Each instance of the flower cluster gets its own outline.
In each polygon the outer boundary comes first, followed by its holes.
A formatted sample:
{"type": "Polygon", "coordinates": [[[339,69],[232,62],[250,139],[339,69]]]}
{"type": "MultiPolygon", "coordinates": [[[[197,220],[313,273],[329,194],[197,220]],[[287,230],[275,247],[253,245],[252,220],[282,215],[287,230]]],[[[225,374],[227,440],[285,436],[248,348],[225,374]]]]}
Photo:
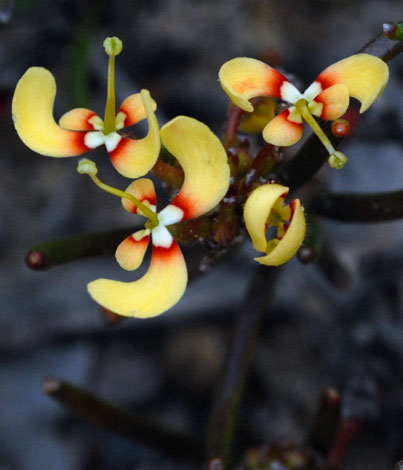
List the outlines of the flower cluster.
{"type": "Polygon", "coordinates": [[[103,120],[93,111],[83,108],[74,109],[63,115],[58,124],[54,121],[53,110],[56,93],[56,85],[54,77],[47,69],[40,67],[30,67],[18,82],[13,98],[12,113],[14,124],[20,138],[30,149],[42,155],[54,157],[68,157],[80,155],[105,144],[112,163],[118,172],[127,177],[134,178],[142,176],[150,170],[157,160],[160,149],[159,127],[154,112],[156,106],[147,90],[143,90],[126,98],[121,105],[116,115],[115,110],[114,65],[116,55],[122,51],[121,42],[116,38],[107,38],[104,43],[105,49],[109,56],[108,79],[108,92],[105,110],[105,119],[103,120]],[[131,139],[123,137],[118,131],[139,122],[147,117],[149,129],[147,136],[142,139],[131,139]]]}
{"type": "Polygon", "coordinates": [[[380,95],[386,86],[388,79],[388,67],[380,58],[367,54],[357,54],[335,63],[324,70],[302,94],[281,72],[258,60],[244,57],[232,59],[224,64],[219,71],[219,79],[224,90],[233,102],[242,109],[249,112],[253,111],[253,107],[249,100],[254,97],[264,96],[282,99],[291,105],[268,123],[263,130],[263,137],[267,142],[277,146],[289,146],[295,144],[301,139],[303,131],[302,122],[306,121],[329,152],[329,164],[334,168],[342,168],[347,160],[346,156],[334,148],[316,121],[313,116],[326,120],[335,120],[345,113],[349,104],[349,97],[357,98],[361,103],[360,113],[365,112],[380,95]]]}
{"type": "MultiPolygon", "coordinates": [[[[152,251],[152,259],[147,273],[137,281],[127,283],[113,280],[99,279],[90,283],[88,289],[92,298],[105,307],[120,315],[144,318],[158,315],[173,306],[183,295],[187,282],[187,274],[186,265],[181,251],[167,227],[173,224],[198,217],[214,208],[224,196],[229,186],[229,170],[226,153],[219,140],[206,125],[190,117],[179,116],[164,125],[161,130],[161,138],[164,145],[170,153],[174,155],[184,170],[185,178],[179,193],[164,209],[156,213],[156,196],[152,181],[146,178],[138,179],[131,183],[124,193],[116,194],[122,196],[123,207],[129,212],[146,216],[148,219],[143,230],[137,231],[123,241],[116,250],[116,258],[121,267],[127,270],[136,270],[141,264],[151,237],[152,251]]],[[[88,174],[94,178],[96,171],[95,167],[84,160],[79,165],[79,172],[88,174]]]]}
{"type": "MultiPolygon", "coordinates": [[[[86,158],[79,161],[78,173],[86,174],[101,188],[121,198],[124,209],[131,213],[146,217],[144,229],[137,231],[121,242],[116,251],[116,260],[123,269],[133,271],[142,264],[148,245],[152,246],[151,263],[145,275],[131,283],[100,278],[88,284],[88,290],[93,299],[106,308],[120,315],[144,318],[159,315],[173,306],[183,296],[187,283],[187,269],[183,255],[170,230],[170,226],[198,217],[214,209],[226,194],[230,184],[230,172],[225,149],[219,140],[206,125],[190,117],[178,116],[159,128],[155,114],[156,106],[148,91],[144,90],[125,99],[116,113],[114,80],[115,58],[122,50],[122,42],[117,37],[105,39],[104,46],[109,58],[107,96],[104,119],[89,109],[77,108],[64,114],[57,125],[52,114],[56,92],[55,79],[49,71],[41,67],[31,67],[18,82],[13,99],[12,113],[15,127],[20,138],[32,150],[45,156],[60,157],[77,156],[104,144],[115,169],[124,176],[134,179],[124,192],[102,182],[98,177],[96,164],[86,158]],[[161,143],[177,161],[183,170],[184,180],[179,192],[167,206],[158,212],[154,183],[144,176],[153,168],[160,154],[161,143]],[[148,134],[142,139],[125,137],[119,132],[125,127],[131,126],[144,119],[148,120],[148,134]]],[[[266,141],[277,146],[287,146],[296,143],[302,137],[302,121],[306,121],[321,140],[329,152],[329,164],[335,168],[341,168],[346,160],[345,155],[335,150],[313,116],[333,121],[345,113],[351,96],[361,101],[361,112],[365,111],[381,93],[387,83],[388,71],[386,64],[376,57],[365,54],[358,54],[329,66],[302,94],[280,72],[257,60],[248,58],[235,58],[224,64],[219,73],[221,85],[234,103],[248,113],[254,110],[249,100],[254,97],[270,97],[261,103],[263,111],[257,126],[254,121],[244,120],[244,130],[254,132],[264,124],[263,136],[266,141]],[[274,97],[290,103],[290,107],[274,117],[274,97]],[[271,118],[267,124],[267,111],[271,118]]],[[[248,195],[243,212],[245,226],[256,250],[265,253],[255,260],[268,266],[277,266],[286,262],[294,255],[302,243],[305,235],[305,216],[299,199],[284,204],[290,188],[277,184],[266,183],[256,188],[248,195]],[[267,231],[276,228],[276,235],[267,241],[267,231]]]]}

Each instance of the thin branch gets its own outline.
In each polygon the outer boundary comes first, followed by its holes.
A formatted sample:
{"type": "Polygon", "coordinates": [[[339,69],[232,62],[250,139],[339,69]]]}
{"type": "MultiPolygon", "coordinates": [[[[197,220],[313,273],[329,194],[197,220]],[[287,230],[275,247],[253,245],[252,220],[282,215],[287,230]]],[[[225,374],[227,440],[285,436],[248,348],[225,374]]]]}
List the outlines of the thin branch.
{"type": "Polygon", "coordinates": [[[57,401],[79,418],[84,420],[96,426],[103,427],[139,442],[172,457],[193,462],[201,462],[203,455],[203,448],[201,444],[196,438],[179,433],[154,420],[144,416],[118,408],[111,404],[75,386],[56,378],[51,377],[46,379],[43,384],[43,391],[49,396],[57,401]]]}
{"type": "Polygon", "coordinates": [[[380,34],[379,36],[375,38],[366,45],[360,52],[371,54],[376,56],[387,62],[394,58],[399,54],[403,52],[403,42],[398,40],[394,40],[387,38],[384,34],[380,34]]]}
{"type": "Polygon", "coordinates": [[[403,191],[393,191],[393,192],[373,194],[342,194],[320,193],[312,199],[309,208],[310,211],[322,216],[340,221],[351,222],[374,222],[389,221],[399,219],[403,217],[403,191]]]}
{"type": "Polygon", "coordinates": [[[348,450],[351,444],[355,441],[363,426],[363,421],[358,419],[351,419],[343,422],[339,430],[332,447],[327,458],[326,467],[332,469],[336,469],[340,468],[346,456],[348,450]]]}
{"type": "Polygon", "coordinates": [[[231,105],[228,116],[225,134],[224,139],[224,145],[226,149],[235,146],[237,138],[237,133],[240,122],[242,117],[245,112],[242,109],[235,105],[231,105]]]}
{"type": "Polygon", "coordinates": [[[42,270],[47,269],[53,266],[88,257],[112,255],[121,241],[134,232],[143,227],[139,226],[99,234],[83,234],[44,243],[35,247],[28,252],[25,259],[27,266],[35,270],[42,270]]]}
{"type": "MultiPolygon", "coordinates": [[[[27,253],[25,260],[28,267],[35,270],[45,270],[57,265],[85,258],[100,256],[112,256],[115,252],[118,245],[127,237],[131,234],[143,228],[143,224],[130,228],[97,234],[83,234],[47,242],[36,246],[27,253]]],[[[169,229],[178,243],[190,244],[203,241],[208,238],[211,238],[211,232],[212,216],[201,217],[169,226],[169,229]]]]}
{"type": "Polygon", "coordinates": [[[333,388],[328,388],[323,391],[320,398],[319,406],[310,431],[307,441],[307,445],[315,450],[325,456],[329,453],[340,425],[341,399],[339,392],[333,388]]]}
{"type": "Polygon", "coordinates": [[[279,268],[268,268],[267,266],[259,265],[252,280],[247,296],[238,313],[238,317],[235,324],[233,341],[230,349],[223,376],[218,388],[216,397],[210,420],[207,439],[207,459],[221,458],[225,466],[228,465],[238,410],[247,378],[250,363],[254,352],[263,315],[267,310],[279,268]]]}
{"type": "Polygon", "coordinates": [[[179,188],[182,186],[184,178],[184,173],[182,168],[170,164],[166,162],[162,159],[157,160],[157,161],[152,169],[152,173],[158,178],[171,186],[175,188],[179,188]]]}

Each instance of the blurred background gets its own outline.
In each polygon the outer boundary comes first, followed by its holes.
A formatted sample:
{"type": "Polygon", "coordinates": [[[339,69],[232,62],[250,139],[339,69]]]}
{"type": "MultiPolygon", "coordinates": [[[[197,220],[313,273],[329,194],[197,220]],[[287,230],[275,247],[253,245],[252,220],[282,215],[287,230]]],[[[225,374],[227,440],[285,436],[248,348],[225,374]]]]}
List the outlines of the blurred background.
{"type": "MultiPolygon", "coordinates": [[[[103,116],[106,90],[107,57],[102,46],[104,37],[118,35],[125,45],[116,62],[117,103],[146,87],[157,102],[160,125],[179,114],[195,117],[209,125],[217,135],[222,136],[229,103],[217,80],[218,69],[227,60],[241,55],[264,59],[278,55],[280,69],[304,89],[327,65],[356,52],[381,31],[382,22],[402,20],[402,0],[220,0],[161,0],[114,2],[87,0],[0,0],[0,182],[2,198],[0,213],[0,470],[163,469],[195,468],[167,458],[139,443],[81,422],[43,394],[41,384],[46,376],[56,376],[82,387],[119,406],[158,417],[173,428],[203,436],[215,387],[222,367],[236,311],[246,293],[255,264],[249,240],[244,238],[217,266],[196,278],[178,305],[161,317],[144,321],[132,319],[111,326],[86,292],[86,283],[99,277],[131,280],[134,274],[123,273],[113,258],[86,259],[35,273],[24,265],[25,253],[37,244],[65,236],[130,227],[134,222],[115,198],[98,190],[88,179],[77,174],[75,158],[55,159],[38,156],[21,143],[11,121],[11,100],[16,83],[27,68],[36,64],[52,70],[58,84],[55,117],[76,106],[89,107],[103,116]]],[[[322,220],[322,228],[334,263],[331,268],[291,260],[281,271],[272,304],[268,310],[251,372],[251,378],[241,413],[245,447],[237,450],[241,456],[249,445],[278,442],[304,443],[323,388],[332,386],[342,391],[344,416],[362,416],[366,426],[348,451],[345,469],[387,469],[403,457],[403,225],[400,221],[378,224],[347,224],[322,220]]],[[[336,191],[377,192],[403,188],[402,100],[403,60],[399,57],[390,62],[391,79],[385,93],[362,118],[344,148],[350,160],[341,173],[324,168],[319,176],[321,183],[336,191]]],[[[103,148],[92,153],[104,181],[123,190],[129,182],[114,171],[103,148]]],[[[188,264],[197,268],[190,253],[188,264]]]]}

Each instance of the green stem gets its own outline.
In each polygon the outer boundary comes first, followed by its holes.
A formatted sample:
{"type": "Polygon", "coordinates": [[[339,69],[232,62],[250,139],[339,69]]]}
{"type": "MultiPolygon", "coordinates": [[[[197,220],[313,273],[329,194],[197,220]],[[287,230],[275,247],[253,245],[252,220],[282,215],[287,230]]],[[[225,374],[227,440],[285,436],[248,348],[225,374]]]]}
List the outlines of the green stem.
{"type": "Polygon", "coordinates": [[[313,117],[307,106],[306,100],[302,99],[295,104],[295,106],[303,118],[308,124],[319,139],[322,143],[330,155],[336,152],[333,146],[322,129],[317,122],[313,117]]]}
{"type": "Polygon", "coordinates": [[[133,203],[143,214],[146,217],[151,221],[153,227],[156,227],[159,223],[157,214],[144,204],[137,199],[132,195],[128,193],[108,185],[102,182],[97,176],[93,174],[88,174],[92,180],[99,188],[116,196],[127,199],[133,203]]]}
{"type": "Polygon", "coordinates": [[[108,67],[107,92],[107,99],[105,108],[104,123],[104,134],[106,135],[116,130],[116,116],[115,93],[115,58],[114,54],[109,56],[108,67]]]}

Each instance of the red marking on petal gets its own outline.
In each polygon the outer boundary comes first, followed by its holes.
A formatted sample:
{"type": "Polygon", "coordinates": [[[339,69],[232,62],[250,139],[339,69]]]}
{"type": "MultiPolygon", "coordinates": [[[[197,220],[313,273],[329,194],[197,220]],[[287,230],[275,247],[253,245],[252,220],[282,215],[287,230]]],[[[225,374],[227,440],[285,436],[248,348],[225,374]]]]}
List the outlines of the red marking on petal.
{"type": "Polygon", "coordinates": [[[155,194],[151,194],[153,195],[146,195],[142,198],[138,200],[140,200],[140,202],[147,201],[151,204],[156,206],[157,202],[155,194]]]}
{"type": "Polygon", "coordinates": [[[286,109],[286,110],[279,114],[276,118],[278,117],[284,120],[284,121],[287,120],[287,125],[291,125],[297,129],[300,130],[302,126],[302,123],[298,123],[292,120],[288,119],[291,113],[290,113],[288,109],[286,109]]]}
{"type": "MultiPolygon", "coordinates": [[[[266,74],[267,79],[263,83],[265,90],[261,90],[265,93],[261,96],[269,96],[278,98],[282,98],[281,97],[280,89],[284,82],[289,81],[282,74],[275,69],[267,67],[267,76],[266,74]]],[[[243,94],[247,95],[249,91],[255,89],[256,85],[256,77],[252,77],[244,80],[233,85],[233,90],[237,93],[242,95],[243,94]]]]}
{"type": "Polygon", "coordinates": [[[122,138],[115,149],[111,152],[109,152],[109,155],[112,162],[114,162],[118,160],[122,152],[124,155],[125,147],[127,147],[130,143],[130,139],[122,138]]]}
{"type": "Polygon", "coordinates": [[[181,255],[181,251],[179,247],[175,241],[173,240],[171,245],[169,248],[165,248],[160,246],[153,246],[152,258],[157,261],[164,262],[166,262],[176,258],[179,255],[181,255]]]}
{"type": "Polygon", "coordinates": [[[75,133],[75,134],[71,142],[72,146],[77,153],[77,154],[84,153],[92,149],[86,146],[85,144],[85,140],[86,132],[75,131],[71,131],[75,133]]]}
{"type": "Polygon", "coordinates": [[[280,91],[282,86],[285,82],[289,82],[281,73],[274,69],[271,69],[271,72],[272,76],[268,82],[267,84],[268,88],[268,94],[273,97],[280,98],[281,98],[281,91],[280,91]]]}
{"type": "MultiPolygon", "coordinates": [[[[151,194],[149,195],[144,195],[143,197],[139,198],[136,199],[140,200],[138,201],[143,203],[146,201],[150,204],[154,205],[155,207],[157,204],[157,202],[155,194],[151,194]]],[[[138,214],[138,207],[133,204],[132,203],[132,208],[130,212],[131,212],[136,215],[138,214]]]]}
{"type": "Polygon", "coordinates": [[[291,220],[293,215],[296,209],[297,205],[297,200],[294,200],[289,204],[292,212],[290,219],[291,222],[291,220]]]}
{"type": "Polygon", "coordinates": [[[121,127],[127,127],[131,124],[128,121],[128,111],[124,109],[126,108],[123,106],[121,106],[118,112],[120,113],[120,112],[124,113],[125,116],[123,121],[122,122],[123,126],[121,127]]]}
{"type": "Polygon", "coordinates": [[[290,202],[289,206],[291,210],[291,212],[290,217],[288,221],[284,221],[283,224],[284,233],[282,237],[281,238],[283,237],[289,228],[291,224],[293,217],[297,206],[297,202],[296,200],[292,200],[294,201],[290,202]]]}
{"type": "Polygon", "coordinates": [[[95,130],[95,127],[88,121],[92,118],[97,115],[95,112],[90,112],[92,113],[89,113],[85,120],[83,124],[84,124],[84,129],[82,130],[95,130]]]}
{"type": "Polygon", "coordinates": [[[180,208],[184,213],[182,220],[188,220],[193,218],[195,213],[197,212],[195,205],[195,201],[190,197],[192,196],[186,195],[182,190],[174,199],[171,203],[171,205],[174,205],[180,208]]]}
{"type": "Polygon", "coordinates": [[[328,76],[326,77],[321,77],[321,75],[319,75],[316,79],[315,81],[319,82],[321,84],[322,90],[322,91],[337,83],[336,77],[332,78],[328,76]]]}

